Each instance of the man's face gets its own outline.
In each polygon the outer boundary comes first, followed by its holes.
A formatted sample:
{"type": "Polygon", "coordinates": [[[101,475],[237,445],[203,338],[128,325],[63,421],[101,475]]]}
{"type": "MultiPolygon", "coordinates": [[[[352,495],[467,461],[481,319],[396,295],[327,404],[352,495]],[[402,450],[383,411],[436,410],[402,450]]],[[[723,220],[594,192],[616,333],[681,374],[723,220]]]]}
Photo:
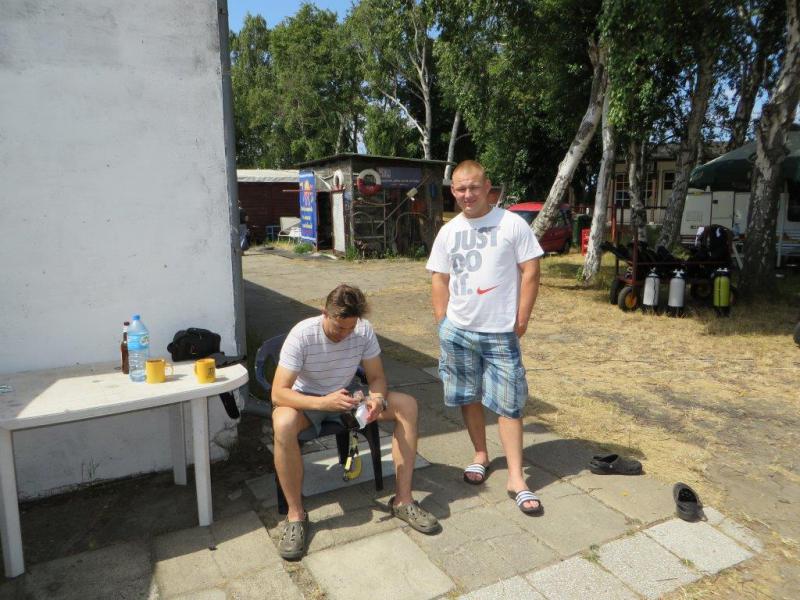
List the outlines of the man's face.
{"type": "Polygon", "coordinates": [[[451,188],[457,203],[467,218],[478,218],[487,214],[492,209],[489,201],[490,181],[478,172],[467,170],[458,172],[453,176],[451,188]]]}
{"type": "Polygon", "coordinates": [[[330,316],[326,310],[323,310],[323,330],[326,336],[332,341],[337,343],[345,339],[352,333],[356,326],[358,321],[358,317],[347,317],[337,318],[330,316]]]}

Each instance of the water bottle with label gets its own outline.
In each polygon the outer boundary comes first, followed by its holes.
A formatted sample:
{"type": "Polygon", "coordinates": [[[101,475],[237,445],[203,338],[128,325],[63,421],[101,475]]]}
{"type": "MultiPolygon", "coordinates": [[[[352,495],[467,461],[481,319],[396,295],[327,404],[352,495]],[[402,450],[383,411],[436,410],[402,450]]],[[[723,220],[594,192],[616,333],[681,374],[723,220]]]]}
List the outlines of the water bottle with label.
{"type": "Polygon", "coordinates": [[[132,316],[132,320],[127,334],[129,361],[129,374],[132,381],[137,382],[145,382],[145,370],[146,362],[149,357],[149,333],[145,325],[141,320],[140,315],[137,314],[132,316]]]}

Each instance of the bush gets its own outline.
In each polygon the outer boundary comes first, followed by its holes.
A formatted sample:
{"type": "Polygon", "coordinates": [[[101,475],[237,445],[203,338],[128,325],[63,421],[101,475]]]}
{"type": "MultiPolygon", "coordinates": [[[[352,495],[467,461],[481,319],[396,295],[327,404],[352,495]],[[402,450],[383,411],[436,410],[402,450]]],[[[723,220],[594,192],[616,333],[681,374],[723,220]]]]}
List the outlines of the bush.
{"type": "Polygon", "coordinates": [[[294,248],[294,253],[299,254],[306,254],[311,252],[314,248],[310,243],[305,242],[297,244],[294,248]]]}

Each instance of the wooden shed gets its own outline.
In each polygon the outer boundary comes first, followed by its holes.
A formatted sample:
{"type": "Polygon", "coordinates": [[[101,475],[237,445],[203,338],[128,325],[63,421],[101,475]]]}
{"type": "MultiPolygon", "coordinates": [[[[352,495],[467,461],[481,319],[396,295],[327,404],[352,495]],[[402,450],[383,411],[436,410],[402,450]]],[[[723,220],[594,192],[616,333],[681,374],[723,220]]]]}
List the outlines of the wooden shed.
{"type": "Polygon", "coordinates": [[[348,248],[354,248],[359,254],[380,255],[388,252],[407,255],[425,255],[429,252],[436,234],[442,223],[442,182],[447,161],[439,161],[344,153],[299,164],[301,233],[304,240],[311,242],[321,249],[331,249],[338,254],[345,254],[348,248]]]}
{"type": "Polygon", "coordinates": [[[298,198],[298,170],[257,169],[238,169],[237,173],[239,206],[246,211],[248,218],[247,224],[252,242],[262,242],[265,238],[274,239],[279,229],[280,217],[299,217],[300,213],[298,198]]]}

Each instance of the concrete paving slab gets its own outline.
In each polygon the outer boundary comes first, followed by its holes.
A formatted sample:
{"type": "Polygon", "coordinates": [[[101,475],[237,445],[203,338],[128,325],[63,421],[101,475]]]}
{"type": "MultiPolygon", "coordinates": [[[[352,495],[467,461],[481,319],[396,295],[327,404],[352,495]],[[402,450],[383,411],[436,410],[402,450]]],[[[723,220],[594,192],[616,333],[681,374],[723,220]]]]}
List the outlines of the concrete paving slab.
{"type": "Polygon", "coordinates": [[[271,565],[280,564],[281,560],[274,545],[270,539],[264,526],[256,514],[252,510],[233,517],[215,522],[211,527],[212,539],[215,546],[212,557],[226,579],[234,579],[249,573],[260,571],[271,565]]]}
{"type": "Polygon", "coordinates": [[[558,482],[545,487],[538,492],[544,506],[544,515],[536,517],[523,514],[509,497],[505,503],[498,503],[494,508],[508,520],[532,533],[540,540],[564,557],[572,555],[593,545],[598,545],[622,535],[630,528],[625,516],[605,506],[581,490],[565,482],[558,482]]]}
{"type": "Polygon", "coordinates": [[[229,584],[227,588],[229,600],[302,600],[303,595],[280,564],[277,564],[263,570],[235,580],[229,584]]]}
{"type": "Polygon", "coordinates": [[[225,591],[221,589],[215,588],[214,589],[197,591],[186,595],[176,596],[171,597],[169,600],[226,600],[227,595],[225,591]]]}
{"type": "Polygon", "coordinates": [[[38,600],[70,600],[103,599],[108,597],[109,590],[118,590],[119,597],[136,598],[149,598],[153,595],[152,570],[148,549],[142,543],[124,543],[29,566],[27,573],[22,578],[21,584],[4,586],[0,590],[2,597],[38,600]]]}
{"type": "Polygon", "coordinates": [[[417,450],[419,454],[431,462],[457,467],[462,470],[473,460],[475,452],[466,430],[461,428],[443,433],[439,433],[434,435],[420,436],[417,450]]]}
{"type": "Polygon", "coordinates": [[[357,543],[347,544],[328,549],[305,558],[303,563],[328,597],[334,600],[352,600],[380,598],[391,598],[395,600],[424,600],[444,595],[454,587],[452,581],[430,561],[422,550],[400,531],[391,531],[370,537],[357,543]],[[363,566],[366,557],[383,557],[383,560],[370,560],[368,569],[363,566]]]}
{"type": "Polygon", "coordinates": [[[649,524],[670,517],[674,514],[675,506],[670,487],[654,479],[644,476],[598,475],[587,472],[569,480],[571,484],[582,489],[605,504],[644,524],[649,524]]]}
{"type": "Polygon", "coordinates": [[[222,588],[226,582],[220,568],[211,556],[213,543],[209,527],[196,527],[160,536],[154,539],[155,559],[155,578],[161,593],[164,597],[174,596],[211,588],[222,588]]]}
{"type": "Polygon", "coordinates": [[[636,600],[636,595],[620,581],[594,564],[580,557],[574,557],[558,564],[543,569],[526,576],[527,581],[548,600],[585,600],[589,598],[593,600],[636,600]]]}
{"type": "Polygon", "coordinates": [[[706,574],[712,574],[737,564],[753,556],[751,552],[744,549],[731,539],[704,522],[689,523],[679,519],[673,519],[645,530],[646,534],[663,546],[681,558],[690,561],[695,568],[706,574]]]}
{"type": "Polygon", "coordinates": [[[727,517],[712,507],[704,507],[703,511],[707,519],[707,522],[738,542],[756,553],[762,552],[764,547],[761,541],[752,531],[727,517]]]}
{"type": "MultiPolygon", "coordinates": [[[[351,481],[344,481],[342,475],[343,471],[339,463],[338,454],[335,449],[327,449],[309,454],[304,456],[304,462],[305,474],[303,486],[303,495],[309,497],[332,490],[356,486],[366,481],[372,481],[374,477],[368,446],[366,442],[362,440],[359,444],[359,451],[362,461],[362,473],[360,477],[351,481]]],[[[246,481],[246,484],[255,497],[262,502],[262,507],[274,506],[278,503],[274,480],[274,475],[270,473],[246,481]]],[[[381,446],[383,476],[388,477],[394,475],[394,464],[391,457],[391,440],[386,437],[381,446]]],[[[415,463],[415,469],[422,469],[430,464],[418,454],[415,463]]]]}
{"type": "Polygon", "coordinates": [[[411,530],[407,533],[428,555],[436,563],[465,590],[473,590],[503,578],[510,577],[551,561],[556,557],[555,553],[529,533],[506,520],[492,507],[484,506],[472,510],[460,512],[441,522],[443,531],[430,537],[411,530]]]}
{"type": "Polygon", "coordinates": [[[520,576],[516,576],[511,578],[502,580],[494,584],[471,592],[465,595],[460,596],[458,600],[506,600],[510,599],[519,600],[546,600],[543,596],[536,591],[520,576]]]}
{"type": "Polygon", "coordinates": [[[610,542],[600,547],[597,552],[601,565],[635,591],[647,598],[657,598],[677,588],[699,579],[700,575],[686,566],[676,557],[646,535],[640,532],[632,536],[610,542]]]}
{"type": "Polygon", "coordinates": [[[463,482],[462,468],[446,465],[431,464],[431,466],[414,474],[414,490],[429,492],[428,500],[431,504],[427,509],[440,519],[445,519],[455,513],[471,509],[484,504],[484,500],[480,496],[480,491],[477,486],[472,486],[463,482]]]}
{"type": "Polygon", "coordinates": [[[432,383],[439,381],[437,374],[431,374],[428,369],[421,369],[398,361],[383,354],[382,359],[386,376],[389,383],[390,389],[402,391],[404,387],[411,385],[425,384],[432,383]]]}

